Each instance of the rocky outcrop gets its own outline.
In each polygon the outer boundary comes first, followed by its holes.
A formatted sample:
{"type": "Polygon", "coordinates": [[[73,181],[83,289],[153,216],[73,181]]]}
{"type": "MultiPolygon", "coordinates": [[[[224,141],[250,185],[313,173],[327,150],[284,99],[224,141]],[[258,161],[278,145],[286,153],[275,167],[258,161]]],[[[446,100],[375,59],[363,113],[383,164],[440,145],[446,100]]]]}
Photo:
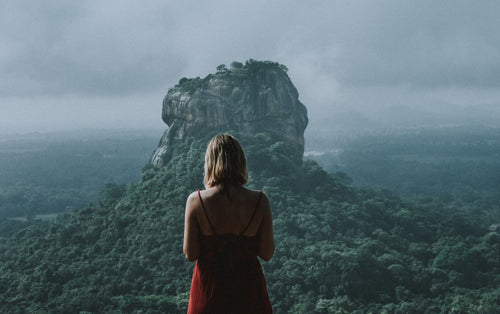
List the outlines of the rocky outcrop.
{"type": "Polygon", "coordinates": [[[298,100],[298,92],[288,76],[286,67],[277,63],[267,61],[263,62],[249,60],[244,64],[237,62],[233,62],[228,70],[223,64],[217,68],[217,73],[209,75],[203,79],[198,78],[190,79],[182,78],[179,84],[169,90],[163,101],[162,119],[168,127],[151,159],[151,164],[155,166],[162,166],[170,159],[171,148],[177,141],[181,141],[190,136],[196,136],[201,134],[234,131],[252,134],[262,132],[267,132],[279,139],[294,147],[292,159],[301,162],[304,150],[304,131],[308,122],[307,111],[304,105],[298,100]]]}

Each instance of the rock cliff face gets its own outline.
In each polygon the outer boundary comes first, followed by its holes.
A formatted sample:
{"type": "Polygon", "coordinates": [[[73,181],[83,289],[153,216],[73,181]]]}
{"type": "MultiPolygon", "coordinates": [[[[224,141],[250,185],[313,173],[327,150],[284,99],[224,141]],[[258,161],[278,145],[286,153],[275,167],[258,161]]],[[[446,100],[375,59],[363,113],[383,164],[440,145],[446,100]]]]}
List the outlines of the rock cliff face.
{"type": "Polygon", "coordinates": [[[234,131],[252,134],[262,132],[267,132],[295,148],[292,158],[298,162],[302,160],[304,149],[304,131],[308,122],[306,107],[298,99],[298,92],[286,73],[286,67],[277,63],[267,61],[263,62],[249,60],[244,65],[234,61],[228,70],[224,65],[220,65],[216,74],[211,74],[203,79],[181,79],[177,85],[169,90],[163,101],[162,119],[168,127],[151,159],[151,164],[155,166],[163,166],[170,157],[172,145],[190,136],[196,136],[202,134],[234,131]]]}

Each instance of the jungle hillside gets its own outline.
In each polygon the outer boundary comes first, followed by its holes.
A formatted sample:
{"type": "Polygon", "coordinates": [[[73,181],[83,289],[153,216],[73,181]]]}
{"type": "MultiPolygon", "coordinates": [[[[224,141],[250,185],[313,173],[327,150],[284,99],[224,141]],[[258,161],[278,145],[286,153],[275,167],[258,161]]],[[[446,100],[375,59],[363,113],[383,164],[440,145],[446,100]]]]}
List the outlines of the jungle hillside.
{"type": "MultiPolygon", "coordinates": [[[[15,212],[4,208],[0,243],[0,311],[8,313],[44,312],[73,312],[177,313],[186,311],[193,265],[182,254],[183,217],[186,198],[190,192],[202,188],[204,150],[211,137],[221,132],[231,133],[239,139],[247,156],[250,179],[247,188],[265,190],[273,210],[276,251],[270,262],[262,262],[273,309],[277,313],[497,313],[500,306],[500,245],[498,195],[493,187],[500,167],[497,146],[500,130],[492,128],[472,129],[468,127],[412,130],[375,131],[353,136],[304,138],[304,131],[308,123],[307,112],[287,74],[286,67],[276,63],[252,61],[217,68],[217,72],[204,78],[183,79],[167,93],[163,103],[163,119],[168,126],[155,148],[150,141],[153,136],[142,137],[133,145],[118,138],[110,139],[105,146],[92,146],[103,141],[99,136],[78,146],[78,167],[73,164],[75,158],[40,158],[40,151],[18,150],[2,151],[0,157],[5,160],[21,152],[26,161],[35,156],[41,161],[35,165],[44,180],[35,181],[31,171],[11,171],[2,179],[23,182],[16,193],[8,190],[10,184],[1,185],[2,201],[19,205],[15,212]],[[82,195],[78,202],[72,200],[71,192],[55,212],[41,206],[38,213],[36,204],[50,204],[64,187],[72,186],[51,177],[55,169],[68,169],[66,173],[80,170],[78,189],[82,195]],[[110,174],[96,182],[96,170],[112,147],[121,156],[129,156],[126,147],[141,158],[117,158],[98,172],[110,174]],[[34,185],[40,191],[30,204],[29,196],[34,185]],[[128,168],[140,173],[138,178],[123,171],[128,168]],[[49,219],[36,219],[42,214],[56,214],[49,219]],[[19,216],[31,217],[21,221],[11,219],[19,216]],[[192,102],[183,108],[187,96],[192,102]]],[[[76,139],[57,143],[42,150],[45,154],[66,149],[75,152],[76,139]]]]}

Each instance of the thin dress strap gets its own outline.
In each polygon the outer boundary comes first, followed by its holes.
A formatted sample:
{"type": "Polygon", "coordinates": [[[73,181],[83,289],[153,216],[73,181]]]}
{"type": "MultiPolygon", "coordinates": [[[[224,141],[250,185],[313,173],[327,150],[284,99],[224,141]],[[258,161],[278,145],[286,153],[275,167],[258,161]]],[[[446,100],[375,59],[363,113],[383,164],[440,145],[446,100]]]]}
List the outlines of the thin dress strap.
{"type": "Polygon", "coordinates": [[[200,190],[198,190],[198,194],[201,205],[205,213],[206,218],[207,218],[208,223],[214,235],[216,235],[215,229],[214,228],[209,219],[208,214],[201,197],[200,190]]]}
{"type": "Polygon", "coordinates": [[[240,234],[241,237],[244,234],[251,224],[254,218],[258,208],[259,208],[260,201],[262,197],[263,191],[262,193],[262,189],[259,194],[259,197],[256,206],[250,219],[248,224],[247,225],[240,234]]]}

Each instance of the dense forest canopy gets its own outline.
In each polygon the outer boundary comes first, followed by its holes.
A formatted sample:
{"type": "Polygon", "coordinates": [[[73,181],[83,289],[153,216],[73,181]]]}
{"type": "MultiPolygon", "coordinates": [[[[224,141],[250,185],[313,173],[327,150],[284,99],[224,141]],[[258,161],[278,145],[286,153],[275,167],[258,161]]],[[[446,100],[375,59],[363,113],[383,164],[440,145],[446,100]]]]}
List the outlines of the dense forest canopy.
{"type": "Polygon", "coordinates": [[[376,187],[388,189],[409,200],[427,203],[432,201],[441,203],[438,208],[446,207],[475,214],[470,218],[487,227],[500,221],[500,192],[498,188],[500,184],[500,129],[480,126],[452,126],[454,127],[383,130],[373,130],[369,132],[348,135],[346,134],[327,137],[313,137],[308,143],[306,158],[316,160],[328,173],[344,172],[349,174],[357,186],[376,187]]]}
{"type": "MultiPolygon", "coordinates": [[[[249,188],[263,189],[269,196],[273,210],[277,249],[273,259],[263,265],[274,310],[278,313],[429,312],[459,312],[494,313],[500,306],[500,235],[478,224],[475,213],[447,206],[440,200],[433,199],[405,201],[387,190],[356,187],[345,173],[328,174],[315,161],[305,160],[300,166],[290,160],[287,144],[264,132],[253,136],[236,133],[248,156],[250,176],[249,188]]],[[[176,146],[172,158],[163,168],[145,167],[140,182],[129,186],[110,184],[102,191],[99,202],[75,213],[59,216],[56,221],[34,223],[1,242],[0,303],[4,312],[42,311],[57,312],[141,311],[150,313],[181,312],[186,309],[192,266],[182,255],[183,210],[186,196],[192,191],[202,187],[203,152],[212,133],[187,140],[176,146]]]]}

